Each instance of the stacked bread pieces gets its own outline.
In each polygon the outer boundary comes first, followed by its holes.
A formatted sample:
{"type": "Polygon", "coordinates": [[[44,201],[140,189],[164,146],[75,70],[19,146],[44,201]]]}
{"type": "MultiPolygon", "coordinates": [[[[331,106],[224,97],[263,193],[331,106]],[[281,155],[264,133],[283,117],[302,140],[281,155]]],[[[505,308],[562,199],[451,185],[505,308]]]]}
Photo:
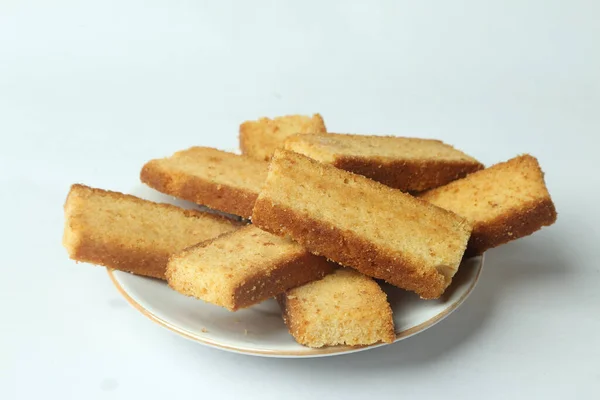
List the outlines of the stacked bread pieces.
{"type": "Polygon", "coordinates": [[[299,154],[278,149],[272,159],[267,180],[256,202],[251,221],[262,229],[281,235],[287,235],[313,252],[404,289],[412,291],[427,299],[439,298],[449,285],[458,268],[470,236],[471,226],[464,218],[382,184],[313,160],[299,154]]]}
{"type": "Polygon", "coordinates": [[[193,147],[166,158],[149,161],[141,170],[141,181],[163,193],[253,220],[251,225],[201,212],[151,202],[130,196],[74,184],[65,203],[64,245],[73,259],[167,280],[170,288],[235,312],[276,296],[291,335],[302,345],[313,347],[344,345],[353,346],[392,342],[395,338],[392,310],[375,277],[426,299],[438,299],[446,291],[465,256],[482,254],[485,250],[530,234],[556,221],[556,211],[537,160],[527,154],[485,169],[479,161],[438,140],[326,133],[325,125],[319,113],[311,117],[295,115],[244,122],[240,127],[240,155],[205,147],[193,147]]]}
{"type": "Polygon", "coordinates": [[[444,185],[483,168],[480,162],[453,147],[438,140],[388,136],[379,136],[329,133],[308,135],[301,134],[288,137],[283,144],[286,149],[305,155],[320,162],[330,164],[338,168],[361,175],[402,191],[419,192],[444,185]]]}

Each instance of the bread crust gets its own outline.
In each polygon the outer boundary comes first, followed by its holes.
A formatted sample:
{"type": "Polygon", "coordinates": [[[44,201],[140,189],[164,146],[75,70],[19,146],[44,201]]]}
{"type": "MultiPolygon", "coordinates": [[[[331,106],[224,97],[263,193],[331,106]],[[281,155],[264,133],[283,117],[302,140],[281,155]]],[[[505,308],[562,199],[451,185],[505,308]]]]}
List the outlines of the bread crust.
{"type": "Polygon", "coordinates": [[[107,244],[95,242],[91,237],[84,237],[79,246],[69,250],[70,258],[79,262],[84,262],[107,267],[139,275],[165,280],[165,269],[170,254],[158,250],[152,251],[144,251],[140,249],[131,249],[123,248],[117,244],[107,244]]]}
{"type": "Polygon", "coordinates": [[[251,216],[254,203],[258,195],[258,191],[254,192],[240,188],[233,187],[225,184],[218,184],[192,175],[163,170],[156,160],[152,160],[144,165],[140,174],[141,181],[152,188],[166,194],[199,204],[201,204],[213,209],[247,218],[251,216]]]}
{"type": "Polygon", "coordinates": [[[333,263],[329,262],[326,258],[316,256],[307,252],[303,255],[298,257],[291,257],[286,260],[282,260],[279,266],[274,269],[270,276],[257,275],[249,279],[245,284],[238,287],[235,291],[233,305],[233,310],[249,307],[262,301],[276,296],[288,290],[322,278],[333,271],[337,266],[333,263]]]}
{"type": "Polygon", "coordinates": [[[311,135],[297,134],[287,137],[284,143],[284,148],[347,171],[367,177],[391,187],[407,192],[419,192],[446,184],[483,168],[483,163],[448,144],[439,140],[392,136],[328,133],[311,135]]]}
{"type": "Polygon", "coordinates": [[[390,161],[383,164],[379,161],[356,157],[341,156],[336,159],[333,165],[344,170],[362,175],[391,187],[404,191],[417,192],[441,186],[457,179],[463,178],[469,174],[482,169],[483,165],[470,162],[448,161],[421,161],[417,160],[405,161],[390,161]]]}
{"type": "Polygon", "coordinates": [[[522,237],[528,236],[541,229],[542,227],[551,225],[557,220],[557,213],[554,205],[551,199],[547,198],[539,201],[528,204],[510,214],[504,215],[497,218],[492,221],[475,223],[473,231],[465,255],[469,257],[483,254],[486,250],[497,247],[522,237]]]}

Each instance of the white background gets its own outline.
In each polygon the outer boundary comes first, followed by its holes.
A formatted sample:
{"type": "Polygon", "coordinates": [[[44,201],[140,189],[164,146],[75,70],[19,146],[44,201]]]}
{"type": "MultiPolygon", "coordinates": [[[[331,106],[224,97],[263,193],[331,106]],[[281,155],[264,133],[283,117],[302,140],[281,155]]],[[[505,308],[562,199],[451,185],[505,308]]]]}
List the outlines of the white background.
{"type": "Polygon", "coordinates": [[[477,1],[353,2],[105,1],[85,2],[1,0],[0,5],[0,195],[2,257],[0,287],[0,399],[242,398],[246,399],[345,398],[588,398],[600,396],[600,286],[599,239],[600,29],[600,1],[477,1]],[[432,329],[400,343],[353,355],[311,360],[264,359],[227,353],[189,342],[152,323],[128,305],[113,288],[104,269],[70,261],[61,245],[63,201],[72,182],[128,192],[136,183],[143,162],[195,144],[235,149],[239,122],[264,116],[321,112],[330,131],[436,137],[459,147],[488,165],[528,151],[539,158],[559,213],[558,223],[530,237],[489,252],[479,287],[460,310],[432,329]]]}

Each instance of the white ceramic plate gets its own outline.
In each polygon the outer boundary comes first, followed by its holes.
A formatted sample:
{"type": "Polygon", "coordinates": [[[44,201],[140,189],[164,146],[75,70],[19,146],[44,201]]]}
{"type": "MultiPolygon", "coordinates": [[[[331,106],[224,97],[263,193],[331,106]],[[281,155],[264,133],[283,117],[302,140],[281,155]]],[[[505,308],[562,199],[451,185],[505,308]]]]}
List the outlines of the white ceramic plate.
{"type": "MultiPolygon", "coordinates": [[[[203,344],[221,349],[245,354],[276,357],[319,357],[360,351],[385,345],[381,344],[358,347],[339,346],[314,349],[299,345],[288,332],[276,301],[272,299],[247,309],[234,312],[230,312],[220,307],[181,295],[169,288],[165,282],[108,269],[109,276],[121,294],[140,312],[155,322],[187,338],[203,344]]],[[[396,341],[412,336],[431,327],[457,309],[467,298],[477,283],[483,264],[483,256],[464,260],[451,286],[440,300],[422,300],[413,294],[387,285],[383,285],[393,310],[396,333],[396,341]]],[[[199,208],[194,205],[167,197],[152,190],[140,186],[131,193],[153,201],[167,202],[188,208],[199,208]]]]}

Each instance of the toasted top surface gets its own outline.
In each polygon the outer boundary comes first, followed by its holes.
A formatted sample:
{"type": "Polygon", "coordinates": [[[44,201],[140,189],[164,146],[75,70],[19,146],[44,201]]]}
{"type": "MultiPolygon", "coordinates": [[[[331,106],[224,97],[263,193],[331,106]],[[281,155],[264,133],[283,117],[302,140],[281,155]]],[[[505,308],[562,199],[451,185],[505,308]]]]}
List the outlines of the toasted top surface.
{"type": "Polygon", "coordinates": [[[241,124],[241,130],[250,130],[258,133],[281,138],[292,134],[301,133],[313,133],[326,132],[324,122],[320,114],[313,114],[312,116],[300,115],[289,115],[272,118],[263,117],[255,121],[247,121],[241,124]]]}
{"type": "Polygon", "coordinates": [[[394,340],[394,323],[392,317],[392,311],[385,293],[374,280],[351,269],[342,268],[320,280],[290,290],[280,297],[285,303],[284,317],[293,335],[300,343],[314,347],[342,344],[353,345],[369,344],[381,341],[390,342],[394,340]]]}
{"type": "Polygon", "coordinates": [[[303,247],[293,241],[279,237],[261,230],[253,225],[248,225],[236,231],[190,248],[174,257],[172,261],[180,264],[179,269],[186,268],[194,270],[204,280],[211,280],[213,290],[218,291],[219,287],[235,288],[249,278],[259,274],[264,274],[268,275],[282,264],[307,253],[303,247]]]}
{"type": "Polygon", "coordinates": [[[396,190],[365,178],[310,159],[294,152],[280,150],[275,153],[265,187],[259,196],[280,206],[311,217],[323,223],[354,234],[394,254],[415,258],[429,265],[453,265],[456,260],[447,260],[448,252],[455,254],[463,249],[471,230],[470,225],[461,217],[396,190]]]}
{"type": "Polygon", "coordinates": [[[386,295],[374,280],[356,271],[346,268],[341,268],[321,279],[290,290],[285,294],[289,299],[293,299],[306,315],[318,315],[320,319],[337,318],[344,316],[352,320],[371,319],[383,311],[389,318],[389,306],[386,295]]]}
{"type": "Polygon", "coordinates": [[[154,164],[154,166],[177,173],[192,175],[202,179],[253,191],[258,191],[266,178],[268,165],[266,162],[257,160],[244,156],[207,147],[193,147],[177,152],[170,157],[150,161],[148,165],[154,164]]]}
{"type": "Polygon", "coordinates": [[[470,162],[478,164],[478,161],[453,147],[438,140],[388,136],[381,136],[327,133],[329,134],[299,135],[294,135],[286,139],[285,148],[308,156],[319,161],[331,163],[341,157],[361,157],[380,160],[383,162],[397,160],[425,160],[470,162]]]}
{"type": "Polygon", "coordinates": [[[423,199],[441,207],[452,211],[472,221],[483,222],[492,220],[512,210],[517,209],[528,203],[541,201],[550,197],[545,184],[543,173],[536,158],[530,155],[522,155],[506,162],[500,163],[439,188],[434,189],[421,195],[423,199]]]}
{"type": "Polygon", "coordinates": [[[183,209],[172,205],[156,203],[120,193],[91,188],[83,185],[74,184],[71,188],[65,204],[65,211],[67,222],[75,236],[70,238],[77,241],[77,235],[92,235],[95,240],[107,243],[119,243],[124,246],[137,247],[151,247],[158,251],[171,252],[236,229],[240,224],[231,220],[203,212],[183,209]]]}

